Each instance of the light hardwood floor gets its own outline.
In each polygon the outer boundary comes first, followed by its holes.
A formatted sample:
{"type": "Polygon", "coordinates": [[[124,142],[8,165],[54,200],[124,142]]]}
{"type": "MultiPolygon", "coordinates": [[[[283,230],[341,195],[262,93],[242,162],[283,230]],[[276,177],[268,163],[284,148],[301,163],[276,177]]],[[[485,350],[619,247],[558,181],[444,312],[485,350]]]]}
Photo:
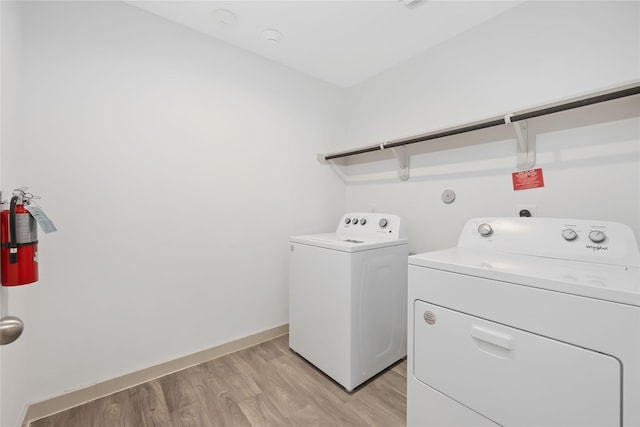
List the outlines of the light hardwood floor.
{"type": "Polygon", "coordinates": [[[353,392],[349,393],[288,348],[288,334],[275,339],[201,364],[31,423],[30,427],[157,427],[268,426],[278,427],[297,426],[371,426],[390,427],[406,425],[406,360],[395,365],[353,392]]]}

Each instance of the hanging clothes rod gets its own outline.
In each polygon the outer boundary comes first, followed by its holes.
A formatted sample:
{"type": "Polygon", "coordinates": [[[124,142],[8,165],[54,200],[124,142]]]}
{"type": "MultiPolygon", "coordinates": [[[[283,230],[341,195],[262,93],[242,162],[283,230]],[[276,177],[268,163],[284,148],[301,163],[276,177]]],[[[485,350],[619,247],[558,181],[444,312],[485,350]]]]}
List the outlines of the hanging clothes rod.
{"type": "Polygon", "coordinates": [[[325,161],[391,148],[413,144],[493,127],[530,119],[569,110],[640,94],[640,83],[633,86],[627,87],[602,94],[588,97],[581,99],[517,114],[508,114],[503,117],[490,119],[488,120],[416,136],[388,142],[378,145],[365,147],[360,149],[331,154],[324,156],[325,161]]]}

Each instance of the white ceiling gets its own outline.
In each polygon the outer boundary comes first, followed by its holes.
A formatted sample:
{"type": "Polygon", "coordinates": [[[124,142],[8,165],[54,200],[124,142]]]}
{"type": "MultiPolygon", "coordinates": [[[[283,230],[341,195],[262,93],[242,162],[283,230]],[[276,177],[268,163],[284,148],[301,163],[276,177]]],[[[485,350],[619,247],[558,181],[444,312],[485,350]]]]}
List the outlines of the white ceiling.
{"type": "Polygon", "coordinates": [[[249,1],[245,0],[225,1],[202,0],[198,1],[176,0],[171,1],[125,0],[126,2],[165,18],[341,87],[353,86],[519,4],[523,0],[473,1],[445,0],[422,0],[408,7],[398,0],[359,0],[347,1],[329,0],[249,1]],[[236,14],[237,22],[234,26],[221,26],[212,15],[216,9],[226,9],[236,14]],[[284,36],[276,46],[268,45],[261,35],[264,29],[277,29],[284,36]]]}

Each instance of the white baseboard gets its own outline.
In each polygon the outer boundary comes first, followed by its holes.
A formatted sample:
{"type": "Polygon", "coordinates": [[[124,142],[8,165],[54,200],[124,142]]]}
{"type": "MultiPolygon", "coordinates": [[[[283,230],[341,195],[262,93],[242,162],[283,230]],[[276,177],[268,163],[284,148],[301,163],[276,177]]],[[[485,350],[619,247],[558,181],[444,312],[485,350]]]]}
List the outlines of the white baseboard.
{"type": "Polygon", "coordinates": [[[30,423],[57,413],[135,386],[213,359],[275,338],[288,333],[288,323],[259,333],[208,349],[131,373],[100,383],[40,402],[29,405],[21,427],[29,427],[30,423]]]}

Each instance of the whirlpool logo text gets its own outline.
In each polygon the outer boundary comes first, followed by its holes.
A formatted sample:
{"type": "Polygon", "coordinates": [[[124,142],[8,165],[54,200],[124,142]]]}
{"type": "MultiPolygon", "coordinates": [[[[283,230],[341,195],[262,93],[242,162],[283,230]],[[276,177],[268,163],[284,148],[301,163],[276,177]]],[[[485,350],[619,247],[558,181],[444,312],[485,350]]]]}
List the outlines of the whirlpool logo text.
{"type": "Polygon", "coordinates": [[[608,250],[608,248],[607,246],[597,245],[586,245],[587,250],[588,249],[592,249],[594,251],[604,250],[608,250]]]}

